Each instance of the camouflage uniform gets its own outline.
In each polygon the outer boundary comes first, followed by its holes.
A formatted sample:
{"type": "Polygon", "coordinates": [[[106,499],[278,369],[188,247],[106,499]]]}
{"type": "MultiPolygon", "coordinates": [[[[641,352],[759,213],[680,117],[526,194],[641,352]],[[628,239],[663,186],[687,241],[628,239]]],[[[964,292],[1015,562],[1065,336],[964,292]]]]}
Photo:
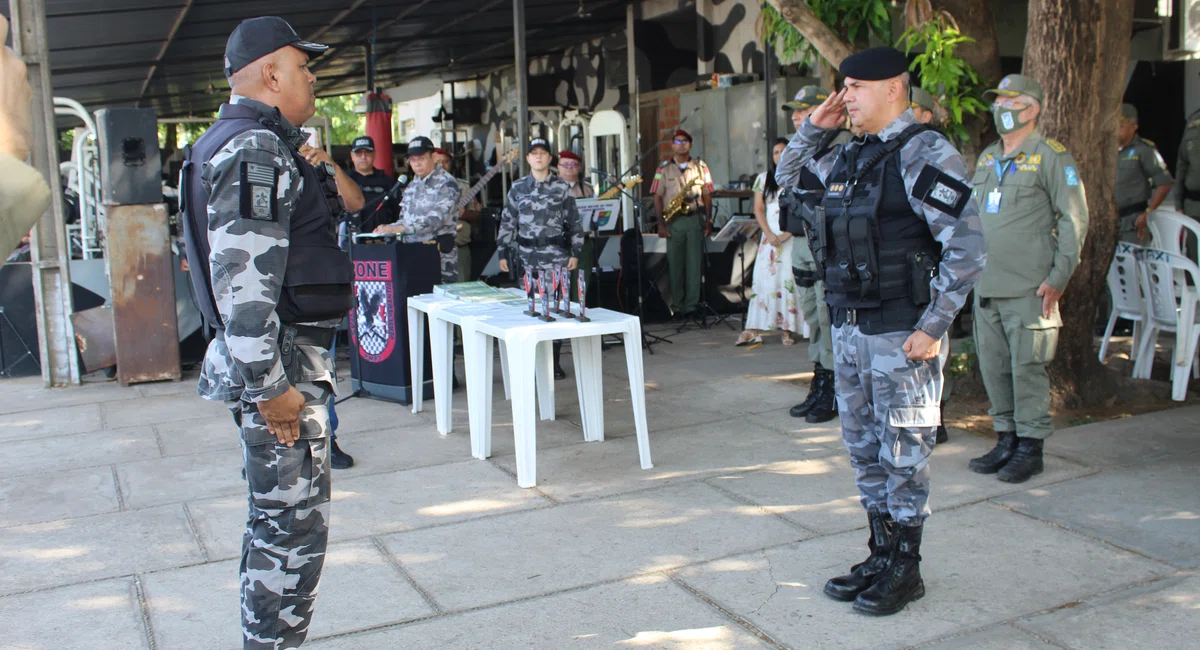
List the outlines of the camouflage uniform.
{"type": "MultiPolygon", "coordinates": [[[[455,237],[457,228],[458,213],[455,207],[461,196],[462,191],[456,179],[442,168],[436,167],[431,173],[423,178],[414,178],[405,189],[401,202],[401,219],[392,225],[403,225],[406,229],[404,241],[427,241],[442,236],[455,237]]],[[[455,283],[459,281],[457,247],[452,245],[449,253],[441,253],[441,274],[443,283],[455,283]]]]}
{"type": "MultiPolygon", "coordinates": [[[[302,175],[287,144],[269,130],[257,129],[238,134],[203,165],[202,182],[210,197],[207,207],[213,294],[224,325],[207,348],[198,389],[204,399],[225,401],[241,431],[249,493],[249,510],[241,557],[242,621],[246,648],[297,647],[307,636],[327,544],[330,492],[327,438],[330,433],[328,405],[335,386],[332,360],[327,349],[299,345],[291,378],[284,372],[279,345],[280,320],[276,313],[287,260],[293,207],[304,188],[302,175]],[[278,170],[275,192],[277,207],[275,222],[241,215],[239,171],[245,162],[278,170]],[[292,448],[277,443],[258,411],[257,404],[284,394],[294,384],[308,403],[300,419],[300,438],[292,448]]],[[[267,115],[276,111],[257,101],[235,96],[230,102],[249,106],[267,115]]],[[[280,121],[293,147],[303,144],[305,137],[297,128],[280,121]]],[[[336,322],[309,324],[330,329],[336,322]]]]}
{"type": "Polygon", "coordinates": [[[578,258],[584,243],[584,234],[570,185],[552,173],[545,181],[538,181],[531,175],[518,179],[508,193],[497,238],[498,246],[515,250],[523,266],[541,269],[565,267],[570,257],[578,258]],[[540,245],[528,240],[561,238],[558,243],[544,243],[540,245]]]}
{"type": "MultiPolygon", "coordinates": [[[[930,282],[933,298],[917,322],[917,328],[943,343],[940,356],[926,361],[909,361],[901,348],[912,331],[870,335],[865,333],[851,320],[833,329],[833,349],[836,366],[836,387],[844,442],[855,468],[862,505],[869,511],[888,511],[895,521],[905,526],[920,525],[929,514],[929,456],[933,448],[938,422],[943,366],[949,350],[946,333],[984,266],[985,248],[982,227],[976,204],[967,200],[956,218],[913,194],[916,181],[927,167],[965,183],[967,169],[961,156],[943,135],[928,131],[914,136],[896,153],[910,208],[924,219],[943,252],[937,274],[930,282]]],[[[784,156],[809,157],[818,145],[822,131],[806,119],[789,144],[784,156]]],[[[804,163],[824,184],[845,149],[864,146],[865,138],[857,138],[817,160],[804,163]]],[[[916,122],[909,109],[873,137],[887,143],[916,122]]]]}

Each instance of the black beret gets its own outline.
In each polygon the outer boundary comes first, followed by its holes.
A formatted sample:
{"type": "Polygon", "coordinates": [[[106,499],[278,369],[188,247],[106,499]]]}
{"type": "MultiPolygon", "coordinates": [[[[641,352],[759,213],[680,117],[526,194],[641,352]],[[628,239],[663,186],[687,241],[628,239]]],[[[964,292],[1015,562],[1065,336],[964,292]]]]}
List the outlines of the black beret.
{"type": "Polygon", "coordinates": [[[866,81],[870,81],[890,79],[901,75],[909,70],[909,64],[907,58],[898,50],[889,46],[878,46],[852,54],[844,59],[839,68],[839,72],[845,77],[866,81]]]}

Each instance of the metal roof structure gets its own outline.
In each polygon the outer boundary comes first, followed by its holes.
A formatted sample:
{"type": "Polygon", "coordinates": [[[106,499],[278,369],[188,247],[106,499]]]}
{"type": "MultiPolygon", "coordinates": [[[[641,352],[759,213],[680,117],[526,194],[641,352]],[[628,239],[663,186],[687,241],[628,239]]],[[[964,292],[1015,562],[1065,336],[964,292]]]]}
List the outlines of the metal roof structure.
{"type": "MultiPolygon", "coordinates": [[[[45,0],[53,94],[74,99],[91,109],[109,106],[153,106],[162,117],[211,113],[228,97],[228,86],[221,69],[227,35],[245,18],[276,14],[288,20],[302,37],[330,45],[332,49],[312,63],[320,96],[366,91],[366,45],[374,43],[376,87],[391,87],[432,74],[446,80],[465,79],[514,62],[513,0],[308,0],[283,3],[258,0],[45,0]]],[[[526,44],[528,57],[548,54],[623,27],[628,0],[525,0],[526,44]]],[[[1,3],[0,13],[8,15],[8,3],[1,3]]]]}

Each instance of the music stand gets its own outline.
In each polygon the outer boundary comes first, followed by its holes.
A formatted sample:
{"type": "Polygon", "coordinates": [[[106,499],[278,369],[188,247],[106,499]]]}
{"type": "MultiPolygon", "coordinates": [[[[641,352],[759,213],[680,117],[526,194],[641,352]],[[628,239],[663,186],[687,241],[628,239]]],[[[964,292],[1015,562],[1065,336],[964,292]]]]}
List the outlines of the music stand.
{"type": "Polygon", "coordinates": [[[12,369],[14,368],[27,357],[32,357],[34,362],[41,371],[40,359],[34,355],[31,349],[7,315],[4,307],[0,305],[0,317],[13,333],[15,337],[24,349],[25,353],[10,363],[5,362],[3,340],[2,334],[0,334],[0,378],[12,378],[12,369]]]}
{"type": "Polygon", "coordinates": [[[741,273],[737,287],[738,294],[743,304],[741,309],[742,317],[742,330],[746,328],[748,305],[745,293],[745,244],[759,228],[757,221],[752,215],[739,215],[735,214],[711,240],[716,241],[734,241],[738,247],[738,253],[741,273]]]}

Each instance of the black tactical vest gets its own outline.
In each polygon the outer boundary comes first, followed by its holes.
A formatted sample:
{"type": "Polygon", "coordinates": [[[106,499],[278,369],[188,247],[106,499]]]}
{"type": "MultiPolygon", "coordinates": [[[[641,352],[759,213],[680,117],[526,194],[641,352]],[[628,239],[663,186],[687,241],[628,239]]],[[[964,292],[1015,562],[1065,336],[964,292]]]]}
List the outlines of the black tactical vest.
{"type": "Polygon", "coordinates": [[[235,104],[224,104],[220,109],[217,121],[190,147],[181,173],[180,192],[186,249],[191,268],[190,276],[199,308],[207,324],[221,330],[223,324],[213,296],[209,261],[211,253],[208,236],[208,195],[202,183],[202,167],[234,137],[249,130],[265,128],[277,134],[291,151],[293,159],[303,177],[303,189],[295,204],[290,224],[287,264],[276,312],[283,323],[288,324],[333,320],[344,316],[352,306],[353,269],[347,256],[338,246],[334,216],[342,211],[334,180],[327,171],[310,165],[292,145],[278,122],[249,107],[235,104]]]}
{"type": "MultiPolygon", "coordinates": [[[[781,229],[794,235],[807,238],[809,230],[814,222],[815,211],[821,202],[825,187],[817,175],[805,165],[801,167],[796,188],[780,188],[779,198],[781,229]]],[[[826,155],[834,148],[833,142],[845,129],[836,128],[825,131],[818,141],[816,152],[812,157],[812,161],[818,161],[826,155]]]]}
{"type": "Polygon", "coordinates": [[[877,334],[914,328],[930,298],[929,282],[937,270],[941,247],[933,237],[925,219],[913,210],[901,175],[898,152],[909,139],[928,128],[923,125],[913,125],[888,143],[872,137],[856,149],[843,147],[826,182],[826,190],[818,219],[823,241],[813,242],[814,256],[824,273],[826,302],[835,310],[835,321],[841,321],[836,312],[847,309],[866,334],[877,334]]]}

